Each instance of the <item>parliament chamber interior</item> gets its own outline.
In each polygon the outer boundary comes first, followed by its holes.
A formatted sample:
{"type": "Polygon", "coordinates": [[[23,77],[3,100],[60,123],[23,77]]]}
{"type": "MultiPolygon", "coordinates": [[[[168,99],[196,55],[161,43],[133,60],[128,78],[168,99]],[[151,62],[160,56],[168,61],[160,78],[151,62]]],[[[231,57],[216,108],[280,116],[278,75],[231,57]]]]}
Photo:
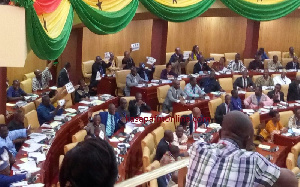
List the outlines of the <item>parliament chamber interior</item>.
{"type": "Polygon", "coordinates": [[[44,187],[86,186],[123,187],[246,186],[300,186],[300,68],[299,64],[300,46],[300,0],[0,0],[0,98],[0,187],[21,186],[44,187]]]}

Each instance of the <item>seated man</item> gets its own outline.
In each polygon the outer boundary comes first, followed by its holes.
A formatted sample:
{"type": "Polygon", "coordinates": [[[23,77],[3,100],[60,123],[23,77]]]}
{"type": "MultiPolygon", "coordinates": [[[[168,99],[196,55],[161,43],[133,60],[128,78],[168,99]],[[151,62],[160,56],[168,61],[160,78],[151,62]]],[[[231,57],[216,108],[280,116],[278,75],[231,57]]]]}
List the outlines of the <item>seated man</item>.
{"type": "Polygon", "coordinates": [[[287,97],[287,101],[291,101],[300,100],[300,92],[299,88],[300,82],[300,77],[299,75],[297,76],[296,77],[295,81],[293,81],[293,82],[289,84],[288,94],[287,97]]]}
{"type": "Polygon", "coordinates": [[[238,71],[240,72],[246,70],[246,68],[243,63],[240,59],[240,55],[238,52],[235,56],[235,60],[230,61],[227,67],[228,70],[234,71],[238,71]]]}
{"type": "Polygon", "coordinates": [[[166,80],[171,79],[177,78],[178,76],[177,74],[172,71],[172,66],[169,62],[167,65],[166,63],[166,69],[162,70],[160,77],[160,79],[166,80]]]}
{"type": "Polygon", "coordinates": [[[151,81],[153,76],[152,73],[153,75],[153,69],[154,71],[153,65],[151,70],[147,69],[145,64],[142,62],[141,62],[139,66],[139,68],[137,72],[140,76],[141,78],[148,82],[149,81],[151,81]]]}
{"type": "Polygon", "coordinates": [[[172,71],[176,73],[178,75],[182,74],[181,73],[181,71],[182,63],[186,61],[183,59],[183,55],[180,48],[176,48],[175,51],[175,52],[171,57],[169,61],[169,62],[172,66],[172,71]]]}
{"type": "Polygon", "coordinates": [[[233,84],[233,88],[239,90],[247,90],[252,91],[254,84],[252,81],[252,79],[248,77],[248,73],[247,71],[243,71],[242,73],[242,77],[238,77],[234,82],[233,84]]]}
{"type": "Polygon", "coordinates": [[[273,60],[269,61],[268,64],[268,69],[271,70],[275,71],[279,69],[282,69],[282,65],[280,61],[278,61],[278,57],[279,56],[275,55],[273,56],[273,60]]]}
{"type": "Polygon", "coordinates": [[[125,96],[130,96],[130,88],[136,86],[140,83],[144,83],[146,81],[140,77],[137,73],[137,71],[135,67],[132,67],[131,69],[131,73],[126,76],[126,86],[124,90],[125,94],[125,96]]]}
{"type": "Polygon", "coordinates": [[[299,108],[295,110],[293,115],[289,118],[288,127],[289,128],[294,128],[299,129],[300,127],[300,110],[299,108]]]}
{"type": "Polygon", "coordinates": [[[268,97],[272,99],[274,103],[279,103],[280,101],[284,101],[284,94],[281,90],[281,86],[280,84],[276,84],[275,87],[275,89],[271,91],[269,91],[267,95],[268,95],[268,97]]]}
{"type": "Polygon", "coordinates": [[[22,129],[26,128],[24,126],[24,115],[22,111],[21,110],[17,110],[16,112],[15,110],[14,117],[9,123],[7,126],[9,130],[10,131],[22,129]]]}
{"type": "Polygon", "coordinates": [[[290,186],[297,187],[298,182],[294,174],[289,170],[284,168],[280,168],[258,153],[252,150],[254,132],[252,124],[248,116],[238,111],[233,111],[224,116],[222,129],[219,133],[221,138],[218,143],[212,143],[214,144],[199,141],[195,142],[190,149],[190,160],[186,177],[186,186],[245,186],[249,187],[258,186],[290,186]]]}
{"type": "Polygon", "coordinates": [[[201,110],[197,107],[195,107],[194,109],[193,107],[192,114],[189,115],[189,121],[190,121],[189,125],[190,135],[191,135],[195,132],[196,132],[197,127],[198,128],[206,128],[208,126],[209,122],[209,120],[201,114],[201,110]]]}
{"type": "Polygon", "coordinates": [[[255,71],[260,69],[264,69],[264,65],[263,65],[261,60],[260,59],[260,55],[256,54],[254,60],[250,62],[249,67],[248,69],[251,70],[255,70],[255,71]]]}
{"type": "Polygon", "coordinates": [[[169,149],[174,139],[173,132],[169,130],[167,130],[164,132],[164,136],[160,141],[158,145],[157,144],[156,154],[154,158],[154,160],[156,160],[160,161],[164,154],[168,151],[170,151],[169,149]]]}
{"type": "Polygon", "coordinates": [[[131,47],[129,52],[127,51],[124,52],[124,57],[122,61],[122,68],[125,69],[132,69],[130,68],[135,67],[135,64],[131,56],[132,49],[131,47]]]}
{"type": "Polygon", "coordinates": [[[299,57],[295,56],[293,57],[293,61],[287,63],[286,68],[288,70],[293,70],[291,69],[295,70],[298,70],[299,69],[299,65],[298,58],[299,57]]]}
{"type": "Polygon", "coordinates": [[[225,98],[225,102],[221,104],[216,108],[215,117],[216,123],[220,124],[222,127],[223,116],[224,116],[231,111],[232,111],[232,107],[230,101],[231,101],[231,97],[230,95],[226,95],[225,98]]]}
{"type": "Polygon", "coordinates": [[[120,117],[119,113],[115,112],[115,105],[112,103],[110,103],[108,108],[108,112],[100,112],[100,114],[101,120],[105,127],[106,136],[111,137],[122,125],[123,127],[126,122],[126,119],[120,117]]]}
{"type": "Polygon", "coordinates": [[[202,78],[199,83],[201,88],[203,88],[204,92],[207,93],[219,91],[224,91],[221,87],[219,83],[216,79],[215,76],[215,72],[213,71],[211,72],[209,77],[202,78]]]}
{"type": "Polygon", "coordinates": [[[125,98],[121,98],[120,101],[120,106],[118,107],[116,112],[119,113],[120,117],[123,118],[123,117],[129,119],[130,119],[130,114],[128,110],[127,109],[127,102],[125,98]]]}
{"type": "Polygon", "coordinates": [[[172,84],[172,88],[171,86],[169,90],[168,89],[167,95],[164,102],[162,106],[162,111],[166,113],[172,112],[173,110],[173,102],[177,102],[177,103],[181,102],[183,103],[186,96],[186,93],[180,89],[180,82],[177,80],[173,80],[172,84]]]}
{"type": "Polygon", "coordinates": [[[272,106],[273,104],[273,100],[272,100],[266,95],[262,93],[262,88],[261,86],[257,86],[255,89],[255,94],[250,95],[249,97],[244,100],[245,107],[250,109],[254,109],[261,108],[265,106],[272,106]]]}
{"type": "Polygon", "coordinates": [[[188,139],[189,138],[185,135],[187,134],[184,134],[184,130],[183,126],[179,125],[180,126],[177,126],[176,130],[173,134],[174,138],[174,140],[172,144],[176,146],[182,145],[186,143],[187,143],[188,139]]]}
{"type": "Polygon", "coordinates": [[[106,135],[105,129],[105,125],[101,123],[101,118],[99,114],[96,114],[93,118],[93,122],[88,123],[84,128],[87,132],[87,134],[93,136],[91,135],[95,135],[95,129],[96,127],[100,128],[99,135],[100,138],[103,139],[105,138],[105,133],[106,135]]]}
{"type": "Polygon", "coordinates": [[[288,85],[292,82],[291,81],[287,76],[286,78],[286,71],[284,68],[283,71],[282,70],[281,75],[278,75],[273,78],[274,85],[278,84],[283,85],[288,85]]]}
{"type": "Polygon", "coordinates": [[[274,86],[273,79],[269,76],[269,72],[268,69],[265,69],[263,75],[264,76],[262,76],[258,78],[257,77],[256,83],[255,81],[256,86],[274,86]]]}
{"type": "Polygon", "coordinates": [[[76,89],[75,93],[75,97],[74,102],[77,103],[78,103],[83,100],[88,100],[90,95],[89,94],[89,89],[84,80],[85,79],[81,79],[78,81],[79,85],[78,89],[76,89]]]}
{"type": "Polygon", "coordinates": [[[40,125],[42,125],[44,123],[52,121],[56,115],[61,115],[64,111],[64,106],[59,106],[59,105],[55,108],[51,103],[50,99],[48,95],[44,95],[42,98],[42,103],[38,106],[37,110],[37,114],[40,125]]]}
{"type": "Polygon", "coordinates": [[[201,90],[201,89],[197,84],[196,78],[191,76],[190,78],[190,82],[185,86],[184,90],[188,97],[192,99],[198,99],[203,98],[203,97],[205,94],[205,92],[201,90]]]}
{"type": "Polygon", "coordinates": [[[44,71],[42,72],[39,70],[38,69],[34,71],[35,76],[37,76],[32,79],[32,89],[33,91],[42,90],[48,87],[49,85],[49,81],[52,80],[52,75],[50,71],[50,70],[53,64],[54,63],[50,61],[50,62],[44,71]]]}
{"type": "Polygon", "coordinates": [[[69,83],[70,81],[69,73],[71,69],[71,64],[68,62],[67,62],[64,67],[59,73],[58,80],[58,87],[62,87],[69,83]]]}
{"type": "Polygon", "coordinates": [[[20,82],[18,80],[14,80],[12,86],[9,87],[7,91],[7,100],[10,101],[24,100],[24,96],[25,96],[29,95],[23,91],[20,87],[20,82]]]}
{"type": "Polygon", "coordinates": [[[294,52],[294,48],[293,47],[289,47],[289,53],[284,55],[282,58],[294,58],[292,57],[296,56],[298,55],[294,52]]]}
{"type": "Polygon", "coordinates": [[[238,110],[238,111],[242,110],[242,108],[241,99],[239,98],[238,91],[236,90],[232,90],[231,93],[232,97],[231,98],[231,103],[230,101],[232,109],[233,110],[238,110]]]}
{"type": "Polygon", "coordinates": [[[259,48],[259,51],[258,49],[257,53],[260,57],[261,61],[264,61],[265,59],[269,59],[269,58],[264,50],[264,48],[259,48]]]}
{"type": "Polygon", "coordinates": [[[193,70],[193,74],[197,74],[201,71],[206,71],[204,72],[209,71],[212,69],[207,65],[207,63],[205,61],[204,57],[202,55],[199,60],[194,66],[193,70]]]}
{"type": "Polygon", "coordinates": [[[142,112],[150,112],[151,110],[150,106],[147,105],[142,99],[142,94],[140,93],[136,93],[135,100],[133,100],[129,101],[129,105],[128,109],[130,113],[130,117],[134,117],[134,118],[139,116],[141,113],[142,112]]]}
{"type": "Polygon", "coordinates": [[[7,147],[10,153],[15,157],[17,153],[16,149],[14,144],[17,143],[22,142],[26,139],[28,134],[30,133],[30,129],[21,129],[12,131],[8,131],[8,129],[6,125],[4,124],[0,124],[0,148],[3,147],[7,147]]]}

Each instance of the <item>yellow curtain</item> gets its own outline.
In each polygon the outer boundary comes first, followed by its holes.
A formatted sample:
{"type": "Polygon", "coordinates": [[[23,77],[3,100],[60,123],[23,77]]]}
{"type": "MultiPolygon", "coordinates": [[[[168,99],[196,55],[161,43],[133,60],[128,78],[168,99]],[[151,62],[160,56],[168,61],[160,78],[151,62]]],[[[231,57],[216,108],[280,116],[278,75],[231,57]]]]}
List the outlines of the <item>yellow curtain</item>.
{"type": "Polygon", "coordinates": [[[275,4],[285,1],[289,1],[287,0],[243,0],[245,1],[256,4],[261,4],[264,5],[262,4],[266,5],[275,4]]]}
{"type": "MultiPolygon", "coordinates": [[[[131,0],[99,0],[101,4],[101,7],[102,11],[113,12],[118,11],[122,9],[128,5],[133,1],[131,0]]],[[[99,9],[98,2],[98,0],[83,0],[83,2],[87,3],[89,5],[94,8],[99,9]]]]}
{"type": "Polygon", "coordinates": [[[61,33],[63,29],[70,11],[70,2],[67,0],[62,0],[60,4],[56,10],[54,12],[50,13],[43,14],[38,16],[41,24],[44,28],[46,34],[47,33],[49,37],[53,39],[58,37],[61,33]],[[44,22],[45,19],[46,24],[44,22]],[[46,25],[46,29],[45,26],[45,24],[46,25]]]}
{"type": "Polygon", "coordinates": [[[185,7],[193,5],[202,1],[203,0],[153,0],[161,4],[171,7],[185,7]]]}

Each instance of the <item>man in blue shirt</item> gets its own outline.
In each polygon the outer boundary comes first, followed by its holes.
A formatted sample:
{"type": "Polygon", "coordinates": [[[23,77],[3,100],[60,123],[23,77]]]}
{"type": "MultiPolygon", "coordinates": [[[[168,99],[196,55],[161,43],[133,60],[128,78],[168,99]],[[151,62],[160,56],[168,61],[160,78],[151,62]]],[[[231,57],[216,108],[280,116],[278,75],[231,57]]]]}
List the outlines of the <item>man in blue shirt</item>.
{"type": "Polygon", "coordinates": [[[185,92],[190,99],[198,99],[203,98],[204,95],[205,97],[205,92],[201,90],[201,89],[197,84],[196,78],[191,76],[190,79],[190,83],[187,84],[184,89],[185,92]]]}
{"type": "Polygon", "coordinates": [[[236,90],[232,90],[231,93],[232,97],[231,98],[231,104],[232,110],[238,110],[238,111],[242,110],[241,100],[238,95],[238,91],[236,90]]]}
{"type": "Polygon", "coordinates": [[[9,87],[7,91],[7,100],[10,101],[24,100],[24,96],[27,96],[27,92],[26,94],[20,87],[20,82],[18,80],[14,80],[12,86],[9,87]]]}
{"type": "Polygon", "coordinates": [[[61,115],[64,111],[64,106],[60,106],[58,105],[56,109],[51,103],[50,99],[48,95],[46,95],[42,97],[42,103],[38,106],[37,111],[38,119],[41,126],[43,123],[52,121],[56,115],[61,115]]]}

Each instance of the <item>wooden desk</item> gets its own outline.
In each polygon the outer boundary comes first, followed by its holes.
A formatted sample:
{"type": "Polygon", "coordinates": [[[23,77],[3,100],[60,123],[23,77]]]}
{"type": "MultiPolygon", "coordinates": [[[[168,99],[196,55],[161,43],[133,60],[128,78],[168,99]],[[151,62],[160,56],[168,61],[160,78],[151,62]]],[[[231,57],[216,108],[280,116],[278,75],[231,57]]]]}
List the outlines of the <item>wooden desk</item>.
{"type": "Polygon", "coordinates": [[[290,137],[284,136],[277,134],[275,134],[274,137],[273,142],[274,140],[274,144],[283,146],[287,146],[289,151],[291,150],[291,148],[299,142],[300,142],[300,136],[290,137]]]}
{"type": "Polygon", "coordinates": [[[97,86],[97,94],[109,94],[113,96],[116,96],[115,92],[117,88],[116,79],[115,77],[103,77],[99,82],[97,86]]]}

